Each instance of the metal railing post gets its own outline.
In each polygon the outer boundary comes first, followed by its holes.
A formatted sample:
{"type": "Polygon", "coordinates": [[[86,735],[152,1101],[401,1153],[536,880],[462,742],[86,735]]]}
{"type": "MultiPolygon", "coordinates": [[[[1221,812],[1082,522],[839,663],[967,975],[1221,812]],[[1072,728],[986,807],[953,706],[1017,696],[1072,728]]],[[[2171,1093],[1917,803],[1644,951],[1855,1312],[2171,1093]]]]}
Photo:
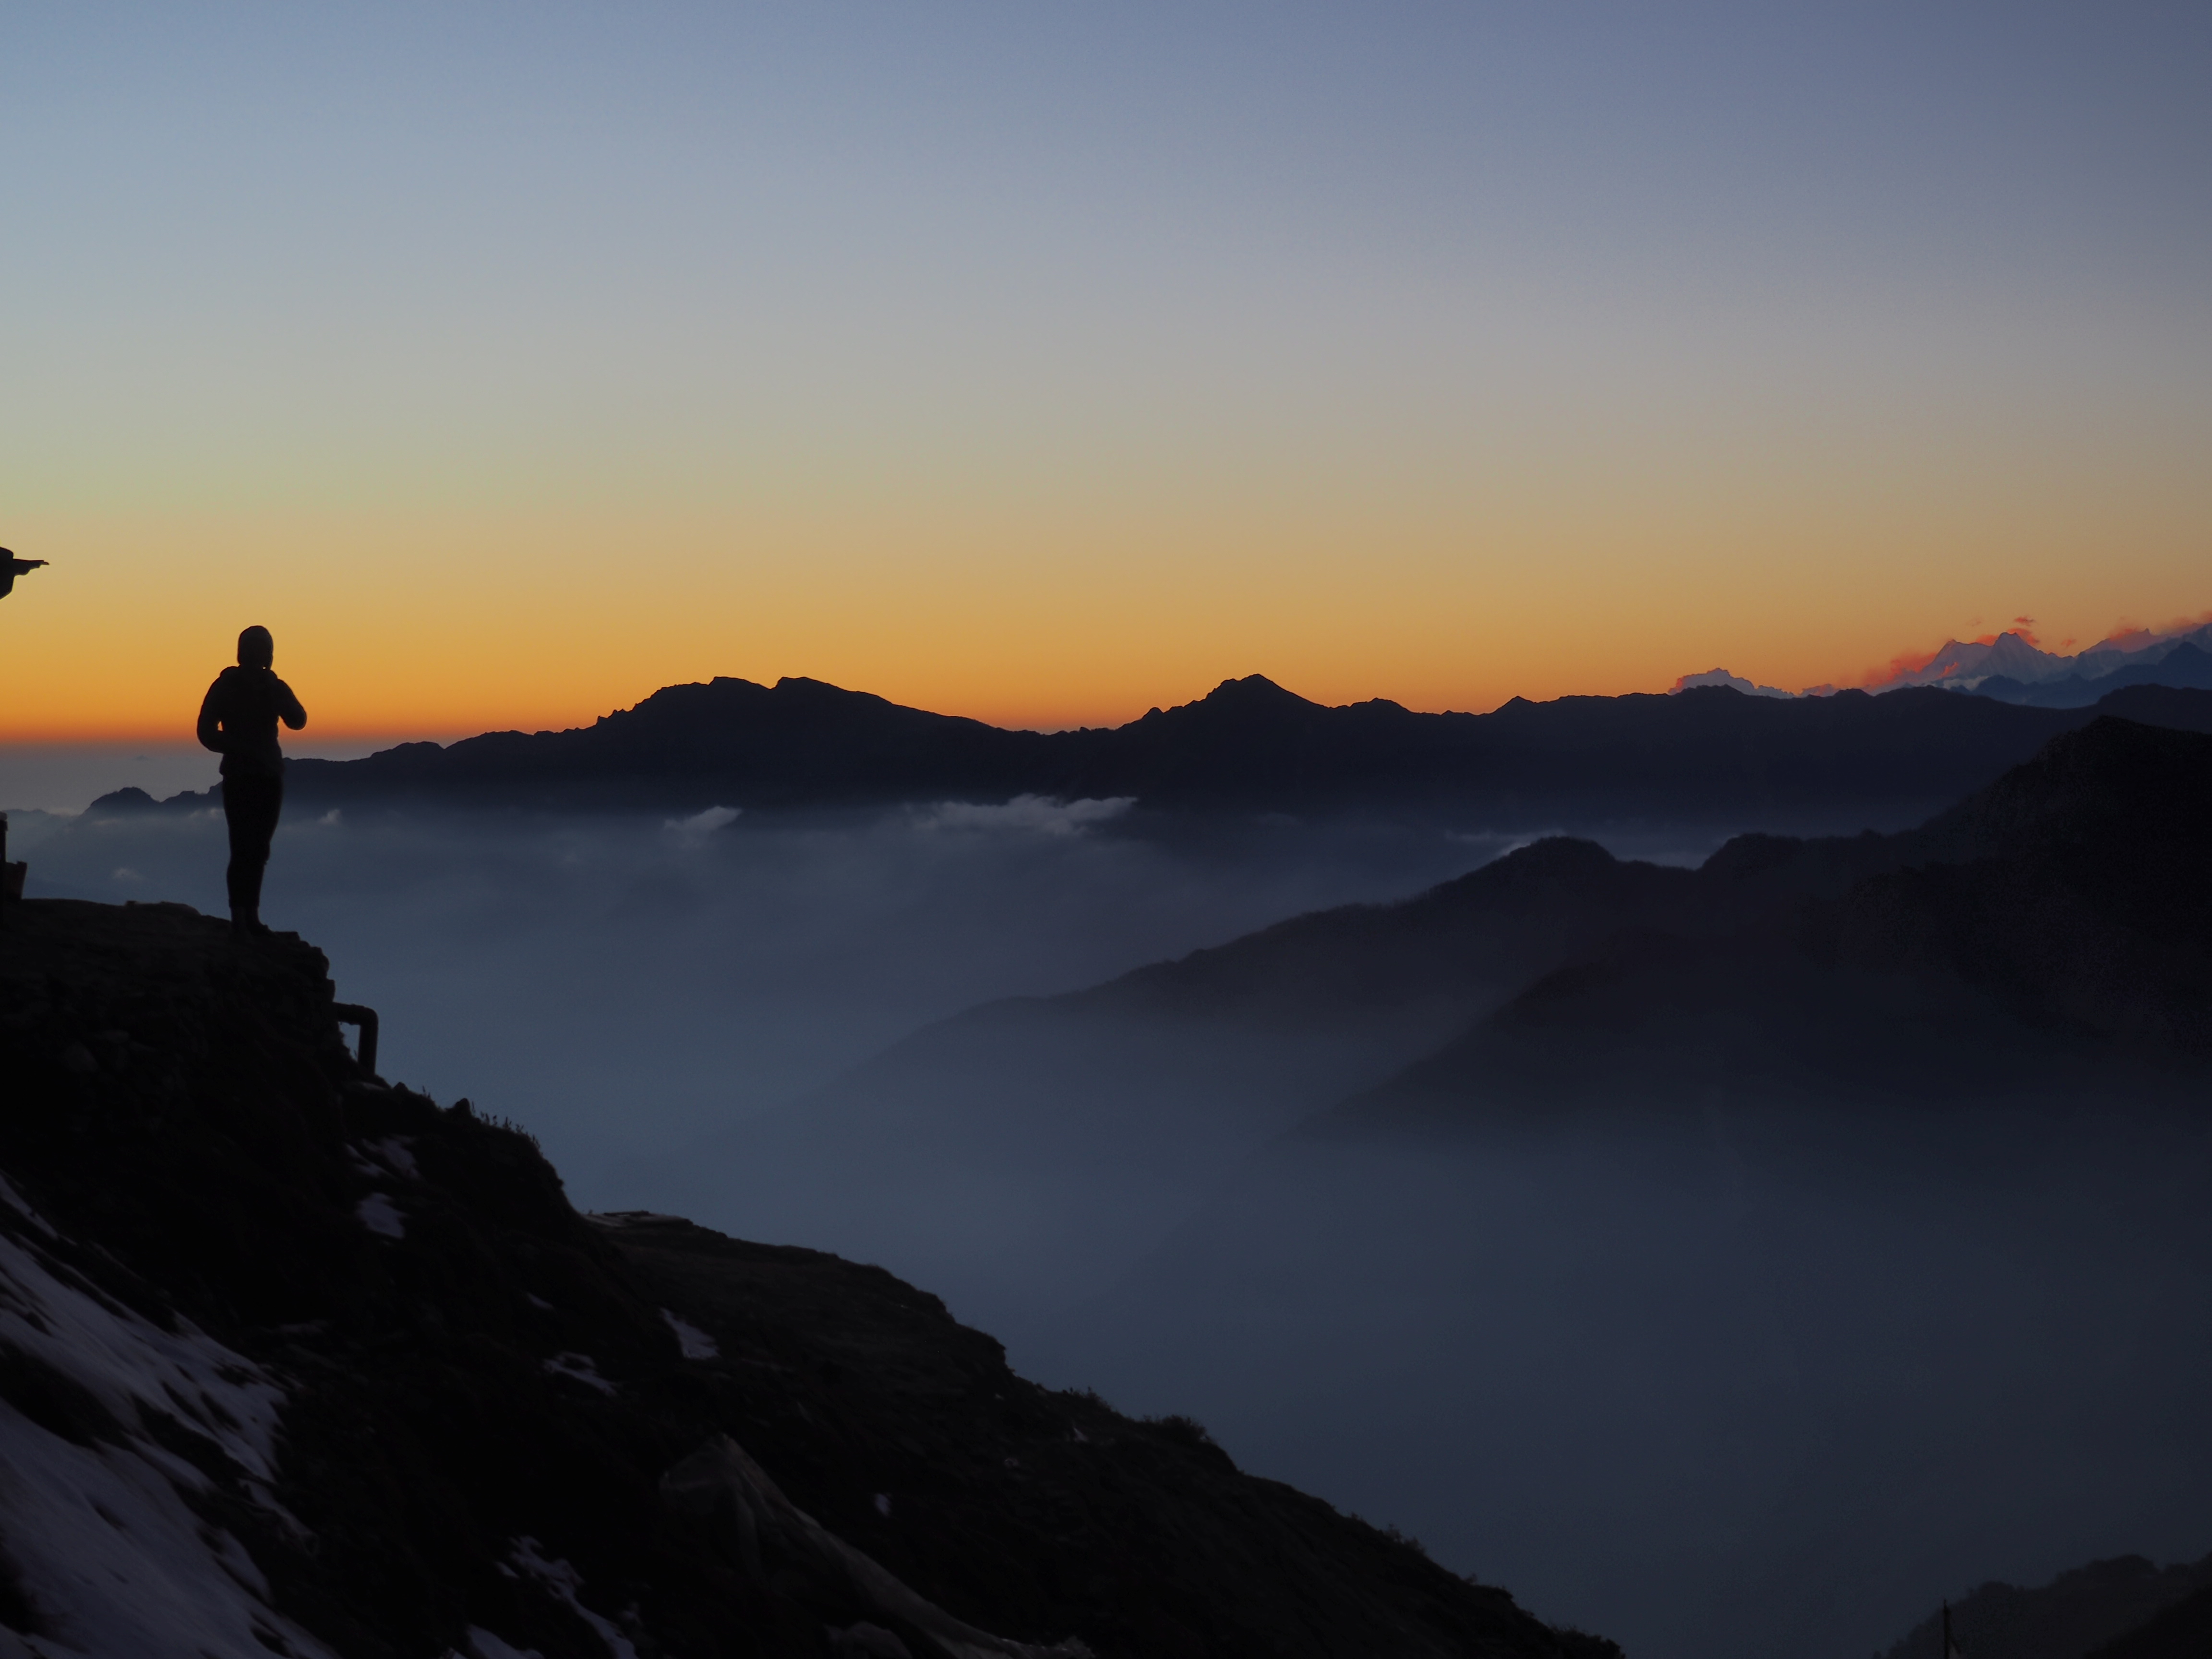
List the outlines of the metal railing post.
{"type": "Polygon", "coordinates": [[[331,1012],[337,1023],[356,1024],[359,1030],[358,1062],[364,1072],[374,1077],[377,1075],[376,1064],[379,1029],[378,1015],[373,1009],[360,1005],[332,1004],[331,1012]]]}

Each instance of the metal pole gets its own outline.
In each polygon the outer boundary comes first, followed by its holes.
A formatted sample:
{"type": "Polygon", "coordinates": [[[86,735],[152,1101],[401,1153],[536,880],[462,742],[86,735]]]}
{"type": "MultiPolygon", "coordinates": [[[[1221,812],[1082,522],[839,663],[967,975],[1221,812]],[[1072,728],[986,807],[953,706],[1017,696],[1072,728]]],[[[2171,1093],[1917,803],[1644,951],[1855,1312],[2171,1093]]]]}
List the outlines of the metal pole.
{"type": "Polygon", "coordinates": [[[360,1005],[332,1004],[331,1012],[337,1023],[357,1024],[360,1033],[357,1061],[362,1069],[372,1078],[375,1076],[379,1032],[378,1017],[374,1010],[360,1005]]]}

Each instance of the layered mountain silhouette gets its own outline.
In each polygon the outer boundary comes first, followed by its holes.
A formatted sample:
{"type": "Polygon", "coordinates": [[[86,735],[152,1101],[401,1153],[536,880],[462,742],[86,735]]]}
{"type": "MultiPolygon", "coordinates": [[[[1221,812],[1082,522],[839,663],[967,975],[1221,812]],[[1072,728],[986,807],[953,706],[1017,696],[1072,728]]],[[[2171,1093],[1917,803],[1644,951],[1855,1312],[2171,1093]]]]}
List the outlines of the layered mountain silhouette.
{"type": "Polygon", "coordinates": [[[2184,653],[2212,647],[2212,622],[2158,635],[2142,632],[2114,636],[2075,655],[2045,651],[2019,629],[1977,641],[1948,640],[1927,662],[1890,682],[1893,686],[1940,686],[1984,692],[2009,701],[2046,701],[2046,706],[2063,707],[2093,702],[2106,690],[2142,683],[2181,687],[2198,684],[2196,663],[2184,653]]]}
{"type": "Polygon", "coordinates": [[[2025,679],[1996,671],[1976,685],[1977,694],[2008,702],[2039,708],[2081,708],[2092,706],[2111,693],[2127,687],[2148,685],[2181,689],[2212,689],[2212,654],[2197,640],[2212,640],[2200,630],[2198,636],[2179,641],[2165,650],[2141,653],[2148,660],[2123,660],[2121,666],[2103,661],[2094,665],[2105,672],[2095,674],[2073,673],[2037,679],[2025,679]]]}
{"type": "Polygon", "coordinates": [[[2212,1057],[2212,738],[2106,718],[2053,740],[2035,759],[1917,830],[1897,836],[1804,842],[1761,836],[1729,842],[1691,878],[1698,891],[1686,925],[1621,906],[1613,936],[1524,989],[1451,1043],[1340,1112],[1336,1122],[1449,1111],[1477,1103],[1705,1102],[1721,1096],[2064,1099],[2123,1066],[2193,1066],[2212,1057]]]}
{"type": "Polygon", "coordinates": [[[1048,1659],[1048,1656],[1469,1654],[1601,1659],[1611,1644],[1547,1629],[1499,1590],[1464,1583],[1399,1540],[1280,1485],[1242,1474],[1195,1422],[1125,1419],[1093,1395],[1043,1390],[1012,1373],[998,1345],[891,1274],[810,1251],[744,1243],[665,1216],[580,1216],[526,1135],[367,1074],[344,1046],[322,955],[286,934],[251,947],[182,906],[10,905],[0,948],[0,1070],[9,1080],[0,1147],[0,1650],[204,1659],[276,1654],[611,1659],[681,1653],[1048,1659]]]}
{"type": "Polygon", "coordinates": [[[2212,737],[2106,717],[2053,739],[2027,763],[1911,831],[1834,837],[1736,836],[1695,870],[1620,860],[1588,840],[1546,837],[1409,900],[1314,913],[1077,994],[993,1003],[923,1030],[791,1109],[732,1129],[700,1159],[723,1192],[775,1227],[843,1221],[863,1252],[940,1251],[946,1268],[1100,1285],[1164,1238],[1244,1158],[1279,1134],[1388,1136],[1593,1109],[1844,1103],[1911,1111],[1935,1102],[2063,1103],[2125,1094],[2187,1097],[2212,1060],[2212,737]]]}
{"type": "Polygon", "coordinates": [[[1697,869],[1621,860],[1592,841],[1547,836],[1407,900],[1312,913],[1070,995],[989,1004],[916,1033],[810,1099],[696,1149],[696,1182],[749,1222],[908,1266],[1057,1372],[1122,1383],[1153,1366],[1211,1381],[1206,1407],[1280,1466],[1385,1487],[1435,1541],[1654,1653],[1745,1655],[1890,1639],[1952,1579],[2108,1537],[2149,1547],[2182,1538],[2209,1451],[2191,1385],[2212,1336],[2201,1309],[2204,1102],[2212,1097],[2212,736],[2100,717],[1902,833],[1734,838],[1697,869]],[[1511,1494],[1510,1524],[1459,1510],[1464,1493],[1511,1494]],[[1565,1469],[1598,1504],[1583,1512],[1546,1498],[1565,1469]]]}
{"type": "MultiPolygon", "coordinates": [[[[1255,676],[1224,682],[1205,698],[1118,726],[1041,734],[929,713],[808,679],[785,678],[771,688],[734,678],[668,688],[590,726],[557,732],[487,734],[449,744],[408,744],[355,762],[294,761],[287,786],[295,802],[343,805],[408,800],[549,809],[747,810],[939,800],[1134,799],[1148,808],[1306,812],[1435,812],[1525,828],[1626,817],[1696,823],[1909,823],[1989,781],[2093,714],[2078,709],[2026,708],[1929,689],[1778,702],[1711,685],[1670,695],[1513,701],[1487,714],[1417,713],[1385,700],[1327,708],[1255,676]]],[[[2212,730],[2212,693],[2136,685],[2112,696],[2100,710],[2151,723],[2212,730]]],[[[97,804],[109,811],[143,807],[127,790],[97,804]]],[[[192,794],[168,804],[204,807],[212,796],[192,794]]]]}
{"type": "Polygon", "coordinates": [[[2212,1056],[2212,737],[2106,717],[2053,739],[2033,758],[1914,830],[1806,839],[1755,834],[1735,837],[1696,870],[1622,860],[1588,840],[1547,837],[1407,901],[1320,912],[1058,999],[998,1004],[933,1028],[864,1072],[961,1047],[964,1034],[1045,1018],[1155,1019],[1291,1036],[1377,1030],[1397,1042],[1434,1023],[1477,1021],[1460,1042],[1488,1042],[1483,1032],[1537,1029],[1649,993],[1673,1013],[1753,994],[1747,986],[1813,975],[1844,995],[1883,977],[1911,981],[1913,997],[1951,983],[2026,1028],[2212,1056]]]}

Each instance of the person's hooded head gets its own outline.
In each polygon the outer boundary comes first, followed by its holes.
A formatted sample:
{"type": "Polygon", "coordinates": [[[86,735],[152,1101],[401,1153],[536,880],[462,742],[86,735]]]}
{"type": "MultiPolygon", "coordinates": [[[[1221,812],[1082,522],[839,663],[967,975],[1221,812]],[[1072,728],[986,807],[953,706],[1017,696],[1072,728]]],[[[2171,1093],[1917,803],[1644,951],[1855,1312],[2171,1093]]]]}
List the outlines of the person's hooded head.
{"type": "Polygon", "coordinates": [[[264,626],[254,625],[243,629],[238,639],[237,660],[240,667],[269,669],[273,664],[273,636],[264,626]]]}

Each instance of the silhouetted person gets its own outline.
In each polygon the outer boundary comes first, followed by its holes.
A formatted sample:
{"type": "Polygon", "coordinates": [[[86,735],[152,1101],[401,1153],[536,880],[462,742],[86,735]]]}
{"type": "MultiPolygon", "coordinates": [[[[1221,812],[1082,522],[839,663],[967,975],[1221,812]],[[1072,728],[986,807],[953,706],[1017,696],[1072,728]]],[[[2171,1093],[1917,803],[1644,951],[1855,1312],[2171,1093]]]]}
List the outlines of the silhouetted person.
{"type": "Polygon", "coordinates": [[[0,547],[0,597],[5,597],[11,592],[16,578],[46,564],[45,560],[17,558],[8,550],[0,547]]]}
{"type": "Polygon", "coordinates": [[[222,754],[222,786],[230,848],[227,878],[234,932],[246,935],[268,933],[258,916],[261,885],[283,804],[284,763],[276,732],[278,720],[295,731],[305,727],[307,714],[289,686],[273,672],[273,639],[267,629],[255,625],[242,631],[238,642],[238,665],[225,669],[210,688],[198,716],[198,738],[204,747],[222,754]]]}

